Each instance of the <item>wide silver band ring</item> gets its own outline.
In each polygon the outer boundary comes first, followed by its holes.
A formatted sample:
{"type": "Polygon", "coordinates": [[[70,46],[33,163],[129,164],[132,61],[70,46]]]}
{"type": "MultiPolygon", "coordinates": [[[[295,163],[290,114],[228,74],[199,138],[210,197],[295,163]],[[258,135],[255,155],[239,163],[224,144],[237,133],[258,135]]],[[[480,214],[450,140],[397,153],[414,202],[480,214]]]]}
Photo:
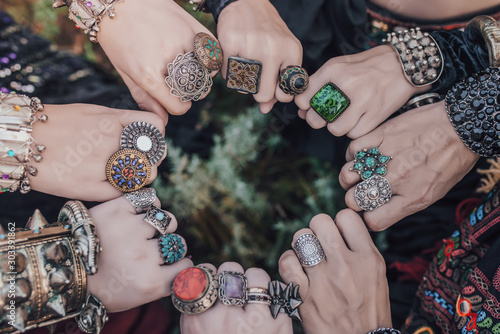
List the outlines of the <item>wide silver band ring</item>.
{"type": "Polygon", "coordinates": [[[325,254],[321,245],[319,241],[315,235],[310,233],[306,233],[299,236],[295,242],[293,246],[296,254],[299,261],[303,267],[311,267],[317,265],[325,259],[325,254]]]}
{"type": "Polygon", "coordinates": [[[137,191],[129,193],[125,193],[126,198],[134,208],[137,214],[141,214],[147,212],[151,205],[153,205],[156,200],[156,192],[154,188],[144,188],[137,191]]]}

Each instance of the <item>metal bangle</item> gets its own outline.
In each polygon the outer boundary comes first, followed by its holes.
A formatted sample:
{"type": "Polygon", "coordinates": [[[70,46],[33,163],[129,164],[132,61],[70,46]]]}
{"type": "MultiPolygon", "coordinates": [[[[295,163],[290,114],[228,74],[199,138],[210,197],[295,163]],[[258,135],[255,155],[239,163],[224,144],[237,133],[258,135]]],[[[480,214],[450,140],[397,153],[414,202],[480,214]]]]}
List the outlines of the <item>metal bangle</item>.
{"type": "Polygon", "coordinates": [[[489,63],[490,67],[500,67],[500,26],[498,22],[491,16],[482,15],[476,17],[470,21],[467,25],[465,29],[474,29],[479,31],[483,37],[486,43],[488,48],[489,58],[489,63]]]}

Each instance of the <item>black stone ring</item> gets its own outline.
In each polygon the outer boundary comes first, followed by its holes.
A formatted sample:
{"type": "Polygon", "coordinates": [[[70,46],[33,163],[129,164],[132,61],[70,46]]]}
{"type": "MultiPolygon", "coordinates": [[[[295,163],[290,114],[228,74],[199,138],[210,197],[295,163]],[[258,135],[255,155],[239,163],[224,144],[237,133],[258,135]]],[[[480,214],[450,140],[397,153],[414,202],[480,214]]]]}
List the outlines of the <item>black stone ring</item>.
{"type": "Polygon", "coordinates": [[[287,94],[292,95],[297,95],[303,93],[307,89],[309,82],[309,77],[307,71],[303,68],[299,66],[288,66],[280,72],[280,79],[279,86],[282,91],[287,94]]]}

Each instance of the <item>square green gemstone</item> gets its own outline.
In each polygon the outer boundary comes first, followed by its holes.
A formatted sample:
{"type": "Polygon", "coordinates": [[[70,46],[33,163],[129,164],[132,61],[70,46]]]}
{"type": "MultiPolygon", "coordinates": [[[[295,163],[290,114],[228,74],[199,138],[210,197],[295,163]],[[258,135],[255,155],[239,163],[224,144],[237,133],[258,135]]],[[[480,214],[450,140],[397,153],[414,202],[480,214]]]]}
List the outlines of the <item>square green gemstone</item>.
{"type": "Polygon", "coordinates": [[[311,107],[322,117],[328,122],[332,122],[340,116],[350,105],[350,101],[348,97],[336,86],[330,82],[324,86],[314,95],[310,101],[311,107]]]}

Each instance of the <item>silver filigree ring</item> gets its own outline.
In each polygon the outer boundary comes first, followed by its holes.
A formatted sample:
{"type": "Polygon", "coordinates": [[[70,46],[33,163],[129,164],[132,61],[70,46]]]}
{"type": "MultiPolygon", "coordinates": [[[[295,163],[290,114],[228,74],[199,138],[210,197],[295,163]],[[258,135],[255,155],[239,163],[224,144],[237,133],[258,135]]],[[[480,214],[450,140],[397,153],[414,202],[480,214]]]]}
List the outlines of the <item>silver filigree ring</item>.
{"type": "Polygon", "coordinates": [[[167,211],[161,209],[153,205],[148,209],[148,210],[143,220],[155,228],[159,232],[163,235],[167,233],[168,226],[169,226],[172,219],[169,215],[167,211]]]}
{"type": "Polygon", "coordinates": [[[152,165],[156,164],[161,160],[165,153],[166,147],[165,140],[162,134],[156,127],[149,123],[140,121],[129,124],[123,130],[120,141],[120,145],[122,149],[135,149],[145,154],[152,165]]]}
{"type": "Polygon", "coordinates": [[[355,199],[357,203],[362,209],[366,211],[370,211],[375,209],[383,205],[389,201],[392,195],[392,189],[387,179],[381,176],[376,175],[356,185],[355,192],[355,199]]]}
{"type": "Polygon", "coordinates": [[[131,204],[134,208],[137,214],[140,214],[145,212],[149,209],[151,205],[153,205],[156,199],[156,192],[154,188],[145,188],[143,189],[129,193],[125,193],[126,198],[131,204]]]}
{"type": "Polygon", "coordinates": [[[248,297],[247,284],[247,279],[242,273],[230,271],[224,271],[218,276],[219,288],[219,300],[225,305],[243,306],[247,303],[248,297]]]}
{"type": "Polygon", "coordinates": [[[168,64],[168,75],[165,80],[171,90],[170,93],[175,96],[180,98],[182,102],[192,101],[198,101],[206,93],[208,93],[213,82],[209,72],[197,59],[194,52],[189,52],[187,53],[177,55],[173,63],[168,64]]]}
{"type": "Polygon", "coordinates": [[[325,254],[321,245],[319,241],[315,235],[310,233],[306,233],[299,236],[295,242],[293,246],[294,249],[299,261],[303,267],[311,267],[317,265],[325,259],[325,254]]]}

